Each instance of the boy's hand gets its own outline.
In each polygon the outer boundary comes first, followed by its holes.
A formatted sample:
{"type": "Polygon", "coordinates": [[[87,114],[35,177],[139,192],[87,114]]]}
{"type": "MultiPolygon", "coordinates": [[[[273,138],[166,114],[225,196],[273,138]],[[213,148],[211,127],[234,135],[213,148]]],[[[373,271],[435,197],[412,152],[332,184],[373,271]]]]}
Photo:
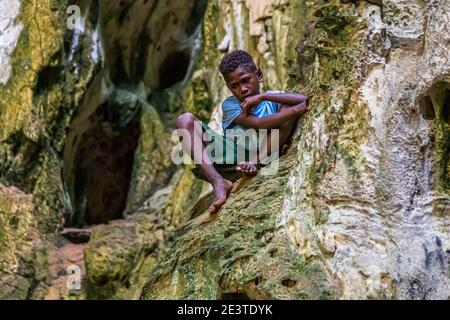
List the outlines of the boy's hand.
{"type": "Polygon", "coordinates": [[[264,100],[262,95],[261,94],[257,94],[257,95],[250,96],[245,99],[241,104],[241,107],[245,114],[248,115],[252,112],[250,111],[261,102],[264,100]]]}

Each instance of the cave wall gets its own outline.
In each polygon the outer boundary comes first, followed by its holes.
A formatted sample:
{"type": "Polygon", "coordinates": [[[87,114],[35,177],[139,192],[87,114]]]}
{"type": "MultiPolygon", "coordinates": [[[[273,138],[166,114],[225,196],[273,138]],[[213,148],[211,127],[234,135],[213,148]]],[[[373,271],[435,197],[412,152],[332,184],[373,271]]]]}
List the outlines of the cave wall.
{"type": "MultiPolygon", "coordinates": [[[[118,287],[130,286],[130,276],[120,279],[97,276],[94,266],[102,250],[85,250],[86,242],[96,249],[109,236],[114,238],[116,224],[117,228],[129,228],[137,233],[123,233],[138,241],[105,242],[116,249],[100,263],[108,267],[119,253],[120,244],[138,257],[130,264],[132,270],[139,267],[146,256],[158,254],[156,247],[163,247],[167,237],[170,237],[172,220],[178,223],[186,220],[173,214],[169,219],[161,219],[160,208],[167,205],[172,186],[177,183],[177,189],[196,189],[193,177],[178,170],[170,161],[170,154],[166,152],[171,147],[170,136],[173,118],[183,107],[179,99],[159,110],[150,101],[160,92],[180,97],[189,77],[201,37],[201,22],[206,1],[171,1],[169,8],[155,1],[1,1],[2,12],[8,13],[1,17],[0,160],[1,211],[0,297],[9,299],[49,299],[112,297],[118,287]],[[65,285],[69,275],[67,269],[71,264],[81,268],[82,290],[71,290],[65,285]],[[69,28],[68,20],[73,12],[67,12],[69,5],[80,6],[81,19],[76,20],[75,28],[69,28]],[[149,236],[139,237],[146,215],[153,226],[149,236]],[[101,285],[110,280],[114,283],[109,291],[100,288],[97,293],[96,282],[99,279],[101,285]],[[158,245],[144,237],[153,237],[158,245]],[[125,244],[135,244],[131,249],[125,244]],[[94,275],[86,275],[86,270],[94,275]]],[[[120,297],[132,297],[134,287],[120,297]]],[[[184,207],[184,201],[177,201],[176,208],[184,207]]],[[[195,191],[185,201],[194,201],[195,191]]]]}
{"type": "Polygon", "coordinates": [[[8,0],[2,2],[2,64],[2,80],[0,88],[0,135],[0,175],[2,199],[0,240],[2,247],[0,254],[0,279],[1,287],[0,298],[35,298],[45,293],[48,274],[46,254],[47,243],[53,241],[58,230],[63,223],[63,218],[69,207],[62,177],[62,153],[66,131],[66,123],[72,113],[82,89],[90,79],[90,74],[75,76],[65,69],[66,54],[64,48],[66,1],[18,1],[8,0]]]}
{"type": "Polygon", "coordinates": [[[73,1],[80,6],[83,18],[75,30],[66,29],[68,1],[30,1],[2,0],[0,7],[7,14],[0,19],[0,121],[0,297],[24,299],[124,299],[198,298],[223,299],[234,297],[278,299],[447,299],[450,295],[449,257],[450,167],[450,98],[448,53],[449,3],[443,0],[323,1],[283,0],[237,1],[172,1],[166,5],[160,1],[73,1]],[[247,49],[264,71],[264,88],[300,91],[312,95],[310,111],[300,122],[291,148],[281,160],[278,175],[269,178],[261,175],[244,183],[231,197],[216,219],[208,216],[197,199],[206,187],[187,168],[175,167],[170,160],[170,135],[177,113],[190,111],[219,131],[220,103],[229,94],[216,68],[223,54],[237,48],[247,49]],[[82,290],[67,290],[67,266],[73,264],[81,266],[82,290]],[[84,227],[73,231],[62,227],[84,227]]]}
{"type": "MultiPolygon", "coordinates": [[[[448,299],[450,292],[449,246],[448,133],[447,93],[449,77],[448,51],[449,3],[444,1],[289,1],[289,6],[301,8],[293,11],[285,10],[284,15],[303,21],[302,34],[297,43],[298,69],[294,72],[290,88],[313,94],[308,114],[300,121],[293,146],[285,157],[281,158],[279,175],[269,178],[258,176],[233,194],[217,218],[210,218],[201,205],[195,208],[197,217],[179,229],[171,250],[149,276],[141,298],[146,299],[165,298],[218,299],[230,296],[243,296],[253,299],[448,299]]],[[[244,42],[239,46],[251,51],[255,42],[244,42]]],[[[235,9],[222,15],[238,16],[241,10],[235,9]]]]}

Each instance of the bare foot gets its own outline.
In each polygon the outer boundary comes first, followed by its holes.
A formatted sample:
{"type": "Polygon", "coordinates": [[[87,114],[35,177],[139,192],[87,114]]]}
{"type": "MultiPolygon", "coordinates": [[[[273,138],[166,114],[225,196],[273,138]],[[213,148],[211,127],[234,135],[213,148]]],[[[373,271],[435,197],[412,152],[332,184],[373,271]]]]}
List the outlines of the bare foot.
{"type": "Polygon", "coordinates": [[[215,195],[214,199],[209,209],[209,213],[213,214],[217,213],[226,201],[230,192],[231,192],[232,188],[233,185],[231,181],[224,179],[222,179],[217,181],[217,182],[213,184],[214,195],[215,195]]]}
{"type": "Polygon", "coordinates": [[[241,171],[244,175],[249,176],[254,176],[258,173],[257,172],[258,169],[256,165],[250,162],[244,162],[237,165],[236,168],[237,171],[241,171]]]}

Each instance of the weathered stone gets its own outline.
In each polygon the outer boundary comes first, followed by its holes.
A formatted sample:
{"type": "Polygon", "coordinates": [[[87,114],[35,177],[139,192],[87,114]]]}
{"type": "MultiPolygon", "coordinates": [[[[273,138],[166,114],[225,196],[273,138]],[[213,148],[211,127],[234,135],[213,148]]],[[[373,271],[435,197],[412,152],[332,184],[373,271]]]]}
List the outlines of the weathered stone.
{"type": "Polygon", "coordinates": [[[449,253],[450,171],[450,126],[449,1],[362,0],[305,1],[301,0],[241,1],[82,1],[82,17],[75,30],[66,30],[66,1],[2,1],[0,6],[7,13],[0,18],[0,172],[0,297],[22,299],[167,298],[383,299],[447,299],[450,295],[449,253]],[[277,176],[259,176],[242,184],[215,218],[204,212],[209,201],[195,202],[207,187],[194,178],[188,167],[176,169],[170,160],[170,135],[176,115],[184,111],[192,112],[220,133],[221,101],[230,94],[216,68],[223,54],[238,48],[249,50],[264,73],[264,88],[300,91],[312,95],[309,113],[301,120],[289,153],[281,159],[277,176]],[[101,222],[87,244],[72,244],[57,235],[65,224],[70,226],[75,222],[81,224],[101,222]],[[67,288],[69,266],[79,266],[83,288],[74,291],[67,288]],[[108,156],[105,166],[96,160],[108,156]]]}
{"type": "Polygon", "coordinates": [[[7,83],[10,77],[12,69],[11,62],[11,54],[15,48],[21,32],[23,28],[23,24],[16,24],[15,20],[19,14],[20,4],[19,0],[5,0],[0,3],[0,11],[4,13],[0,18],[0,85],[3,85],[7,83]]]}
{"type": "Polygon", "coordinates": [[[45,271],[45,263],[40,259],[40,254],[43,248],[43,244],[39,232],[36,218],[34,215],[34,208],[32,195],[26,194],[17,188],[11,187],[8,188],[0,184],[0,288],[0,299],[26,299],[29,295],[32,288],[38,282],[44,280],[41,273],[45,271]]]}
{"type": "Polygon", "coordinates": [[[172,249],[167,253],[163,262],[154,269],[144,289],[141,298],[148,299],[220,299],[228,295],[243,295],[251,299],[328,299],[339,295],[337,284],[325,270],[321,261],[308,261],[286,245],[286,237],[276,231],[276,218],[282,207],[288,179],[287,174],[292,166],[295,155],[292,151],[281,163],[279,174],[270,178],[259,176],[242,184],[218,215],[211,216],[204,207],[193,213],[194,219],[177,231],[172,249]]]}
{"type": "Polygon", "coordinates": [[[84,251],[88,284],[88,298],[96,298],[103,299],[108,298],[135,299],[139,296],[143,281],[141,277],[148,272],[149,267],[154,267],[151,263],[157,261],[158,250],[163,246],[165,239],[165,233],[163,229],[159,229],[152,216],[145,216],[141,215],[122,221],[117,221],[109,225],[100,225],[94,228],[91,238],[84,251]]]}
{"type": "MultiPolygon", "coordinates": [[[[172,249],[150,275],[141,298],[202,298],[215,299],[233,294],[253,298],[282,298],[287,299],[327,297],[349,299],[447,299],[450,294],[450,276],[447,264],[449,247],[448,226],[449,199],[448,184],[448,150],[449,80],[448,49],[441,45],[448,42],[448,33],[442,31],[449,26],[447,2],[413,3],[393,0],[385,2],[382,10],[363,1],[344,4],[338,1],[306,6],[304,25],[305,35],[297,48],[299,56],[298,89],[315,92],[310,104],[311,110],[301,122],[291,152],[289,169],[280,170],[278,179],[286,179],[279,203],[271,197],[277,191],[261,176],[231,197],[216,219],[201,215],[178,230],[172,249]],[[270,256],[263,258],[272,245],[284,256],[295,255],[288,261],[277,259],[277,270],[266,277],[257,270],[270,270],[270,256]],[[324,282],[306,282],[309,276],[298,269],[288,276],[279,277],[294,264],[295,258],[315,270],[313,278],[319,277],[324,282]],[[252,220],[251,239],[246,238],[245,220],[251,208],[254,214],[267,214],[259,220],[252,220]],[[268,243],[257,245],[260,223],[270,227],[268,243]],[[280,205],[272,211],[260,208],[268,203],[280,205]],[[279,291],[271,280],[285,287],[287,291],[279,291]],[[420,113],[421,108],[426,113],[424,118],[420,113]]],[[[245,42],[243,48],[252,51],[252,44],[245,42]]],[[[282,159],[282,167],[288,160],[282,159]]]]}

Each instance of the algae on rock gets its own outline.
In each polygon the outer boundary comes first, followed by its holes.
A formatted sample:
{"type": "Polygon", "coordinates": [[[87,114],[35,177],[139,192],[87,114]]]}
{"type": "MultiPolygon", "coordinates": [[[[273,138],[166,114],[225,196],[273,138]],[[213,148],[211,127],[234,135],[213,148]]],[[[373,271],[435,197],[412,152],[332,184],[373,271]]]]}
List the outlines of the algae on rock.
{"type": "MultiPolygon", "coordinates": [[[[313,94],[310,111],[301,121],[289,155],[281,159],[282,168],[276,180],[285,179],[279,202],[270,197],[278,192],[262,177],[258,177],[231,197],[216,219],[203,214],[177,230],[174,246],[150,274],[141,298],[207,298],[212,299],[234,297],[295,299],[300,298],[381,299],[447,299],[450,293],[450,273],[444,262],[448,260],[450,196],[447,189],[448,157],[448,88],[450,69],[448,51],[438,44],[448,42],[448,33],[440,32],[450,25],[442,12],[450,12],[448,3],[440,1],[406,3],[401,0],[383,1],[383,7],[364,1],[351,2],[334,0],[326,2],[289,1],[307,10],[302,11],[304,35],[297,47],[298,69],[292,69],[291,88],[313,94]],[[283,253],[278,257],[275,275],[267,264],[272,246],[283,253]],[[245,221],[249,212],[267,214],[249,223],[245,221]],[[262,234],[268,236],[268,243],[257,243],[262,234]],[[273,211],[268,212],[268,203],[280,205],[273,211]]],[[[245,42],[245,31],[242,40],[232,35],[222,43],[225,52],[234,48],[230,43],[254,53],[253,43],[245,42]]],[[[223,4],[224,16],[241,17],[243,5],[229,1],[233,10],[223,4]]]]}
{"type": "Polygon", "coordinates": [[[0,21],[0,27],[7,26],[8,36],[0,35],[0,240],[0,296],[7,298],[111,299],[127,298],[162,299],[179,298],[226,299],[230,298],[319,299],[447,299],[450,295],[449,247],[450,177],[450,107],[449,22],[450,2],[441,0],[327,1],[282,0],[168,1],[75,1],[82,9],[82,19],[75,30],[68,30],[65,21],[68,1],[3,0],[1,4],[11,10],[0,21]],[[185,167],[176,168],[170,159],[170,133],[179,112],[191,112],[220,132],[221,102],[229,93],[216,67],[224,53],[238,48],[249,50],[264,73],[264,89],[296,90],[311,95],[310,110],[301,120],[288,154],[281,158],[279,174],[269,177],[260,175],[242,184],[215,218],[207,215],[196,201],[205,186],[185,167]],[[64,289],[66,263],[82,264],[83,290],[74,293],[64,289]],[[89,243],[73,244],[60,234],[61,229],[99,222],[104,224],[81,230],[89,235],[89,243]]]}

